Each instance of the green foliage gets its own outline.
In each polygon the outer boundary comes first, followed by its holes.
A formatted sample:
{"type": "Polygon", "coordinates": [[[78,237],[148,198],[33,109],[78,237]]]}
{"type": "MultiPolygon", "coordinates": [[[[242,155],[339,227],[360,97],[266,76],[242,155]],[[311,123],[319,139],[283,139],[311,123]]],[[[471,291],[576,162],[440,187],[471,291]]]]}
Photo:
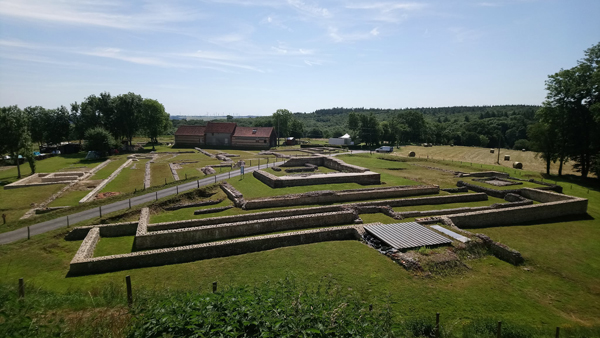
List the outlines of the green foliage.
{"type": "MultiPolygon", "coordinates": [[[[543,155],[547,158],[559,157],[562,165],[563,159],[570,158],[576,162],[574,166],[581,173],[583,177],[587,177],[595,158],[600,152],[600,121],[599,117],[600,95],[598,89],[600,85],[600,42],[594,46],[585,51],[585,57],[579,61],[577,66],[569,69],[562,69],[558,72],[549,76],[546,82],[547,98],[538,114],[539,121],[546,126],[548,131],[557,137],[557,142],[551,154],[543,155]]],[[[534,133],[536,146],[546,142],[543,136],[538,133],[534,133]]]]}
{"type": "Polygon", "coordinates": [[[516,141],[513,147],[513,149],[520,150],[524,149],[526,150],[530,150],[531,148],[531,144],[529,140],[525,139],[520,139],[516,141]]]}
{"type": "Polygon", "coordinates": [[[156,100],[148,99],[143,99],[140,114],[140,128],[146,136],[150,138],[153,143],[153,150],[155,149],[154,146],[157,142],[157,137],[167,132],[171,125],[169,114],[166,113],[163,105],[156,100]]]}
{"type": "Polygon", "coordinates": [[[24,112],[16,106],[1,107],[0,112],[0,154],[8,153],[15,162],[17,166],[18,174],[18,178],[21,178],[21,173],[18,155],[25,155],[26,153],[31,151],[31,140],[28,125],[29,124],[27,116],[24,112]]]}
{"type": "Polygon", "coordinates": [[[114,139],[110,133],[105,129],[101,127],[96,127],[88,130],[85,134],[85,140],[84,149],[88,151],[97,151],[103,156],[107,155],[110,151],[112,149],[115,147],[116,143],[114,139]]]}
{"type": "Polygon", "coordinates": [[[174,293],[169,298],[148,299],[134,310],[135,317],[130,337],[165,336],[210,337],[375,337],[390,337],[392,320],[390,311],[387,306],[369,312],[369,307],[356,294],[345,294],[329,280],[322,280],[316,288],[298,284],[293,279],[287,278],[275,283],[266,282],[261,286],[231,288],[214,294],[174,293]]]}

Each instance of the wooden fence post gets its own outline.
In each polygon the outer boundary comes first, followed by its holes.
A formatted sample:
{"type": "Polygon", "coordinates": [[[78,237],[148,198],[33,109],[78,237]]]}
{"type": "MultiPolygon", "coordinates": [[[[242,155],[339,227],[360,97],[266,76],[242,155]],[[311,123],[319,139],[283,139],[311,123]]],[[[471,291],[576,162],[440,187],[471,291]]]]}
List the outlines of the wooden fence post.
{"type": "Polygon", "coordinates": [[[503,322],[499,321],[497,327],[497,338],[501,338],[501,329],[502,323],[503,322]]]}
{"type": "Polygon", "coordinates": [[[28,225],[27,230],[27,238],[29,241],[30,237],[30,228],[28,225]]]}
{"type": "Polygon", "coordinates": [[[158,191],[156,191],[155,194],[156,202],[158,200],[158,196],[156,195],[158,195],[158,191]]]}
{"type": "Polygon", "coordinates": [[[440,312],[436,313],[436,320],[435,333],[435,337],[438,338],[439,338],[440,326],[440,312]]]}
{"type": "Polygon", "coordinates": [[[69,217],[67,214],[67,227],[69,227],[70,226],[69,217]]]}
{"type": "Polygon", "coordinates": [[[24,280],[23,278],[19,278],[19,280],[18,295],[19,299],[24,299],[25,294],[24,289],[24,280]]]}
{"type": "Polygon", "coordinates": [[[556,329],[555,338],[559,338],[560,334],[560,327],[556,327],[556,329]]]}
{"type": "Polygon", "coordinates": [[[217,283],[216,281],[212,283],[212,289],[213,293],[216,293],[217,291],[217,283]]]}
{"type": "Polygon", "coordinates": [[[126,278],[127,297],[128,306],[131,307],[133,304],[132,289],[131,284],[131,280],[129,275],[127,275],[126,278]]]}

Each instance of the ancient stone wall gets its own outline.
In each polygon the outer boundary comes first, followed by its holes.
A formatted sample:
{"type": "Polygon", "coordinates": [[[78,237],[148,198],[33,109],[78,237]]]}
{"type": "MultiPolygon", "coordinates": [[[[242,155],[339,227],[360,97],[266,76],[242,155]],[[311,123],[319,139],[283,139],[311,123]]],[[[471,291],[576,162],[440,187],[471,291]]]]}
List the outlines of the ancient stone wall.
{"type": "Polygon", "coordinates": [[[196,219],[150,224],[148,226],[148,232],[156,231],[177,229],[204,226],[227,223],[243,222],[248,221],[284,217],[305,215],[330,212],[335,212],[343,210],[343,206],[330,206],[296,209],[292,209],[272,211],[237,215],[196,219]]]}
{"type": "Polygon", "coordinates": [[[303,205],[336,203],[374,199],[401,197],[420,195],[435,194],[439,193],[439,186],[398,186],[387,188],[372,188],[336,191],[317,191],[300,194],[295,194],[247,200],[244,208],[249,210],[257,209],[303,205]]]}
{"type": "Polygon", "coordinates": [[[380,174],[375,172],[345,173],[336,173],[318,174],[303,176],[283,176],[279,177],[266,172],[262,170],[253,171],[253,176],[265,184],[272,188],[279,188],[299,186],[339,183],[357,183],[363,185],[376,185],[380,184],[380,174]]]}
{"type": "Polygon", "coordinates": [[[228,198],[234,203],[235,207],[241,208],[244,206],[245,202],[243,195],[240,192],[227,182],[221,182],[220,184],[220,188],[224,191],[228,198]]]}
{"type": "Polygon", "coordinates": [[[89,226],[85,226],[74,228],[65,236],[65,240],[73,241],[76,240],[81,240],[85,238],[91,229],[96,228],[100,231],[100,237],[111,237],[130,236],[134,236],[136,233],[138,225],[137,221],[133,222],[129,222],[106,224],[95,225],[89,226]]]}
{"type": "Polygon", "coordinates": [[[201,244],[165,249],[152,250],[126,254],[91,258],[80,260],[73,260],[70,265],[69,276],[103,273],[145,267],[157,266],[230,256],[279,248],[328,241],[351,240],[360,240],[360,235],[356,226],[345,226],[293,232],[246,238],[226,241],[201,244]]]}
{"type": "Polygon", "coordinates": [[[491,253],[496,257],[502,260],[514,265],[518,265],[523,264],[524,260],[520,252],[513,249],[499,242],[495,242],[485,235],[481,234],[474,235],[480,239],[481,239],[491,253]]]}
{"type": "Polygon", "coordinates": [[[97,244],[100,238],[99,228],[92,228],[88,233],[80,246],[71,263],[71,264],[75,263],[80,262],[93,257],[94,251],[97,244]]]}
{"type": "Polygon", "coordinates": [[[571,200],[574,198],[571,196],[562,194],[551,191],[535,189],[525,188],[520,190],[519,194],[522,196],[542,203],[560,201],[571,200]]]}
{"type": "Polygon", "coordinates": [[[357,216],[353,210],[316,214],[255,220],[251,221],[219,224],[208,226],[151,232],[144,234],[140,234],[139,226],[134,245],[137,250],[144,250],[160,248],[180,246],[247,236],[282,231],[353,223],[357,216]]]}
{"type": "Polygon", "coordinates": [[[575,198],[571,198],[573,199],[546,203],[507,208],[475,212],[452,215],[447,217],[459,228],[471,228],[512,225],[564,216],[585,214],[587,210],[588,199],[575,198]]]}

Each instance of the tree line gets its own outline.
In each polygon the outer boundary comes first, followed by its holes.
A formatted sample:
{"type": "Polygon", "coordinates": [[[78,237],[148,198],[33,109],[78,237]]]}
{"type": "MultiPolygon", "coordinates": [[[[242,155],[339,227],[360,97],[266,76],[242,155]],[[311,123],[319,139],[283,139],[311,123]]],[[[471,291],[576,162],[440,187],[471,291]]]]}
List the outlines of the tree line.
{"type": "Polygon", "coordinates": [[[64,105],[54,109],[48,109],[38,106],[32,106],[21,109],[17,106],[8,106],[0,108],[0,154],[9,154],[16,162],[18,169],[18,177],[21,178],[18,156],[22,155],[29,162],[33,172],[35,172],[34,143],[40,148],[44,145],[56,145],[69,140],[86,140],[85,149],[92,150],[105,154],[111,149],[116,148],[122,142],[132,145],[133,136],[142,135],[149,137],[153,144],[157,143],[157,137],[168,131],[171,127],[170,118],[163,105],[156,100],[142,97],[134,93],[130,93],[114,96],[107,92],[103,92],[99,96],[91,95],[84,99],[81,103],[73,102],[68,110],[64,105]]]}
{"type": "Polygon", "coordinates": [[[559,161],[559,175],[562,175],[563,164],[573,160],[575,169],[580,172],[583,177],[587,177],[590,171],[600,177],[600,42],[584,52],[584,58],[578,61],[577,66],[567,69],[562,69],[558,72],[549,76],[546,82],[546,89],[548,93],[541,109],[537,110],[536,117],[537,122],[529,128],[529,134],[535,148],[546,162],[547,174],[551,163],[559,161]]]}

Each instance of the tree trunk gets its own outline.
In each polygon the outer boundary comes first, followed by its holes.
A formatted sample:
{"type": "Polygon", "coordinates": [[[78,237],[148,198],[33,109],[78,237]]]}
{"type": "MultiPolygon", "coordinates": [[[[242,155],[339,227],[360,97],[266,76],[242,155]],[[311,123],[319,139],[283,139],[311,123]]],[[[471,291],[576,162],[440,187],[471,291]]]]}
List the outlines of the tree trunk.
{"type": "Polygon", "coordinates": [[[21,179],[21,177],[20,165],[19,161],[18,154],[11,153],[12,158],[15,160],[17,166],[18,174],[18,179],[21,179]]]}
{"type": "Polygon", "coordinates": [[[558,171],[558,175],[559,177],[562,176],[562,172],[564,160],[562,159],[560,159],[559,169],[558,171]]]}
{"type": "Polygon", "coordinates": [[[546,174],[549,175],[550,175],[550,166],[551,162],[549,157],[547,160],[546,158],[546,174]]]}
{"type": "Polygon", "coordinates": [[[581,171],[582,177],[587,179],[589,168],[587,157],[587,154],[582,156],[581,171]]]}

